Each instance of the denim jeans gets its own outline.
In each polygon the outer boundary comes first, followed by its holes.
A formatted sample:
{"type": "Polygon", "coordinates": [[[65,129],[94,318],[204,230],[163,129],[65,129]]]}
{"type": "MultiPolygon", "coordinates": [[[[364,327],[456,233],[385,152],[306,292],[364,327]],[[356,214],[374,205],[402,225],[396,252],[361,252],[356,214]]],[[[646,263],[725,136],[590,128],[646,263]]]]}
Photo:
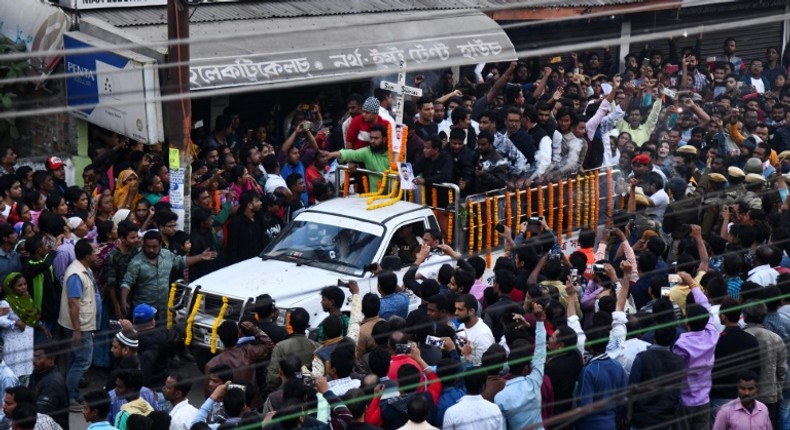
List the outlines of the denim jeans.
{"type": "MultiPolygon", "coordinates": [[[[81,341],[79,346],[70,345],[70,351],[68,365],[68,369],[66,375],[66,385],[70,399],[81,401],[81,396],[79,390],[79,382],[85,372],[90,366],[92,362],[93,348],[93,332],[81,332],[81,341]]],[[[72,340],[73,335],[73,331],[63,327],[64,335],[64,339],[72,340]]]]}
{"type": "Polygon", "coordinates": [[[790,396],[788,396],[779,401],[778,408],[779,426],[777,430],[790,430],[790,396]]]}

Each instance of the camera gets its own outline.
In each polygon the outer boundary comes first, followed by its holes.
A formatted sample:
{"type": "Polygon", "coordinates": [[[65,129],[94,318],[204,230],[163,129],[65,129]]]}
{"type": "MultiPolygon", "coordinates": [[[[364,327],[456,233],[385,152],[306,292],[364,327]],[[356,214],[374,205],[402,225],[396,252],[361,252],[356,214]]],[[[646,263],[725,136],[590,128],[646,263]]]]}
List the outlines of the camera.
{"type": "Polygon", "coordinates": [[[364,266],[363,267],[363,271],[366,272],[375,272],[378,268],[378,264],[376,263],[371,263],[364,266]]]}
{"type": "Polygon", "coordinates": [[[109,320],[108,322],[110,330],[120,330],[123,328],[118,320],[109,320]]]}
{"type": "Polygon", "coordinates": [[[429,335],[426,336],[425,344],[436,348],[443,348],[444,344],[444,340],[440,337],[433,336],[429,335]]]}
{"type": "Polygon", "coordinates": [[[349,286],[349,285],[348,281],[345,281],[341,279],[338,279],[337,284],[338,287],[343,287],[348,288],[349,286]]]}
{"type": "Polygon", "coordinates": [[[505,225],[501,223],[500,223],[495,226],[495,230],[499,233],[504,233],[505,229],[505,225]]]}
{"type": "Polygon", "coordinates": [[[312,375],[308,374],[304,374],[298,373],[296,377],[302,380],[302,384],[307,387],[315,387],[315,381],[312,375]]]}
{"type": "Polygon", "coordinates": [[[410,354],[411,350],[411,345],[409,344],[396,344],[395,346],[395,350],[396,354],[410,354]]]}
{"type": "Polygon", "coordinates": [[[606,267],[602,264],[594,264],[593,266],[593,270],[594,274],[598,275],[602,275],[606,273],[605,268],[606,267]]]}

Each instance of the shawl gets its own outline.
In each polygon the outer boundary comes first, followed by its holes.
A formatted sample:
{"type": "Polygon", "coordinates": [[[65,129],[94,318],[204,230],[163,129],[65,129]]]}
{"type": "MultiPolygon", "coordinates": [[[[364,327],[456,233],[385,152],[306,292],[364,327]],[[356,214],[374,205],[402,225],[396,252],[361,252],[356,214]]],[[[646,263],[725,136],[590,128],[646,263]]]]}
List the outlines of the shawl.
{"type": "Polygon", "coordinates": [[[39,322],[40,314],[32,296],[28,294],[24,295],[17,295],[14,291],[12,285],[22,275],[17,272],[12,272],[3,280],[3,289],[5,293],[7,301],[12,309],[27,326],[36,327],[39,322]]]}
{"type": "Polygon", "coordinates": [[[135,195],[131,200],[128,207],[125,204],[132,189],[131,184],[127,184],[125,181],[133,176],[137,180],[137,174],[131,169],[124,169],[119,175],[115,191],[113,195],[113,204],[116,209],[121,209],[125,208],[134,209],[137,203],[142,197],[136,189],[134,190],[135,195]]]}

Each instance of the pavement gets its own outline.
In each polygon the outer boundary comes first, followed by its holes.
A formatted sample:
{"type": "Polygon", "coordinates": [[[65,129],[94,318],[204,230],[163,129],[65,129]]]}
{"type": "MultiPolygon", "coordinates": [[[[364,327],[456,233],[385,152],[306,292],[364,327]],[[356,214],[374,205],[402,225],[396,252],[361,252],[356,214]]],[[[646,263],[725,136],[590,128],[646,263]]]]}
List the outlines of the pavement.
{"type": "MultiPolygon", "coordinates": [[[[193,381],[193,385],[188,397],[191,404],[197,408],[201,406],[205,399],[203,393],[204,376],[198,369],[194,362],[185,362],[178,369],[183,375],[193,381]]],[[[102,388],[109,375],[109,369],[92,367],[86,374],[89,384],[87,387],[79,389],[83,394],[93,390],[102,388]]],[[[88,426],[80,412],[71,412],[69,422],[70,430],[85,430],[88,426]]]]}

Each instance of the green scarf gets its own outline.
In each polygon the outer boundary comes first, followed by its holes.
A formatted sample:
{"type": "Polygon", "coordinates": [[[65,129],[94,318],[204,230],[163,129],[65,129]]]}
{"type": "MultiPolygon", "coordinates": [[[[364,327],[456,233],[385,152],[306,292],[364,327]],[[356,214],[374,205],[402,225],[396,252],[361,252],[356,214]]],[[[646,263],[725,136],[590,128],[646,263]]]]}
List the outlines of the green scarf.
{"type": "Polygon", "coordinates": [[[12,309],[23,322],[28,326],[35,327],[39,322],[40,314],[33,299],[29,294],[25,295],[17,295],[13,290],[12,284],[22,275],[17,272],[12,272],[3,280],[3,289],[6,296],[6,300],[10,305],[12,309]]]}

